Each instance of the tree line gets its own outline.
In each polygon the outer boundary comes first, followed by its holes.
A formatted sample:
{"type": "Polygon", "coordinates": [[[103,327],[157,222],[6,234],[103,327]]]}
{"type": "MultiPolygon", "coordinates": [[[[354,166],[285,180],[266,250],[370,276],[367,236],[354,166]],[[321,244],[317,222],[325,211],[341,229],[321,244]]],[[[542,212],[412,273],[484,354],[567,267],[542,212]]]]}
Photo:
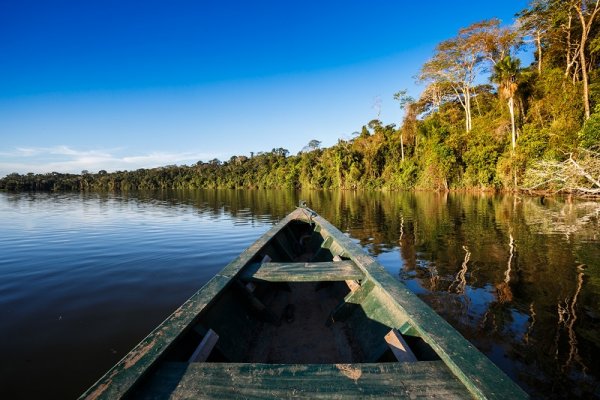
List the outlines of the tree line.
{"type": "Polygon", "coordinates": [[[333,146],[323,149],[315,138],[296,156],[281,147],[257,154],[232,156],[228,161],[213,160],[189,166],[184,165],[126,171],[71,174],[11,174],[0,180],[0,190],[114,190],[218,188],[308,188],[331,189],[425,189],[540,190],[589,194],[600,194],[600,93],[599,66],[600,40],[598,22],[600,0],[532,0],[526,9],[517,14],[516,22],[508,27],[495,18],[474,23],[437,45],[432,56],[420,69],[417,79],[424,87],[419,98],[411,98],[405,90],[399,90],[394,97],[405,113],[403,121],[396,124],[375,119],[367,123],[349,140],[340,140],[333,146]],[[533,46],[535,61],[524,68],[518,56],[523,49],[533,46]]]}

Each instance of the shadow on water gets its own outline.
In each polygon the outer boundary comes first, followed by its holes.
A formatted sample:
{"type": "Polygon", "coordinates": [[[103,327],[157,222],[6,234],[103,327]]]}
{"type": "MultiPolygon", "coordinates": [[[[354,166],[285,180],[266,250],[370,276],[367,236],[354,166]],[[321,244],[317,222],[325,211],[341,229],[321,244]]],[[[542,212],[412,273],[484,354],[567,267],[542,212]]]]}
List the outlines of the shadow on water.
{"type": "Polygon", "coordinates": [[[483,194],[389,193],[302,191],[267,191],[201,190],[119,194],[0,194],[0,217],[16,224],[0,242],[5,258],[0,267],[0,313],[20,317],[2,324],[5,330],[21,335],[5,353],[0,369],[13,383],[1,382],[13,397],[32,397],[37,392],[26,385],[37,381],[58,397],[75,397],[234,256],[295,207],[301,199],[361,245],[488,356],[535,398],[600,398],[600,234],[600,203],[565,199],[544,199],[483,194]],[[48,266],[27,261],[28,253],[17,249],[44,247],[45,254],[59,254],[61,266],[49,272],[58,276],[62,300],[52,299],[53,291],[40,284],[22,285],[48,266]],[[46,311],[42,305],[35,309],[34,295],[41,304],[55,304],[69,300],[69,311],[75,323],[46,331],[43,341],[35,330],[46,327],[40,317],[46,311]],[[44,349],[62,346],[63,360],[47,360],[36,366],[36,355],[23,356],[26,347],[44,349]],[[78,247],[60,247],[61,240],[74,241],[77,235],[84,242],[78,247]],[[30,263],[26,273],[13,266],[30,263]],[[73,338],[91,333],[87,342],[73,338]],[[63,239],[54,231],[64,226],[63,239]],[[97,256],[114,252],[114,259],[97,256]],[[103,226],[89,234],[89,227],[103,226]],[[81,372],[84,361],[91,364],[81,372]],[[56,233],[57,239],[44,241],[56,233]]]}

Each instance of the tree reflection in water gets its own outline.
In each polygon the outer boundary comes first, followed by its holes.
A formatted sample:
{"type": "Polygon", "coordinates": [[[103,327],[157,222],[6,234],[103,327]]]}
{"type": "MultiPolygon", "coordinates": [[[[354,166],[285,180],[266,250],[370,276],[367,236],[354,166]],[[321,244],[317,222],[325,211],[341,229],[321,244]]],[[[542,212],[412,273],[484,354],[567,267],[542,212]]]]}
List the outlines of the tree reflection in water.
{"type": "Polygon", "coordinates": [[[513,298],[513,295],[510,287],[510,283],[512,268],[512,263],[514,255],[515,246],[514,245],[514,239],[511,232],[509,234],[509,248],[510,250],[507,264],[507,268],[504,274],[504,280],[500,283],[496,285],[497,295],[498,300],[500,303],[511,302],[513,298]]]}
{"type": "Polygon", "coordinates": [[[563,370],[566,370],[573,361],[577,362],[580,366],[583,372],[585,373],[587,369],[579,354],[577,343],[577,338],[574,326],[577,319],[577,314],[576,310],[577,300],[583,285],[583,278],[584,274],[583,269],[584,265],[578,265],[577,285],[573,297],[557,304],[558,320],[558,327],[555,340],[556,346],[556,352],[555,359],[559,361],[559,352],[561,349],[558,344],[560,340],[561,332],[566,329],[568,340],[568,357],[563,366],[563,370]]]}

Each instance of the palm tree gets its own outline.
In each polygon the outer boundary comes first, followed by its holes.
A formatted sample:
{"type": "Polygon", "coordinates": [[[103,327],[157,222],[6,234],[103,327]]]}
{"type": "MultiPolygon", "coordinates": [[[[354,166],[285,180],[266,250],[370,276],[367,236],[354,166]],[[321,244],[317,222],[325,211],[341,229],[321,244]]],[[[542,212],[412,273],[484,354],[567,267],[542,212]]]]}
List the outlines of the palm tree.
{"type": "Polygon", "coordinates": [[[516,147],[516,132],[514,106],[515,95],[519,85],[519,81],[521,77],[520,63],[520,59],[513,59],[508,55],[494,65],[494,72],[491,78],[493,82],[497,83],[499,87],[499,93],[502,98],[507,99],[511,120],[512,135],[511,135],[513,151],[516,147]]]}

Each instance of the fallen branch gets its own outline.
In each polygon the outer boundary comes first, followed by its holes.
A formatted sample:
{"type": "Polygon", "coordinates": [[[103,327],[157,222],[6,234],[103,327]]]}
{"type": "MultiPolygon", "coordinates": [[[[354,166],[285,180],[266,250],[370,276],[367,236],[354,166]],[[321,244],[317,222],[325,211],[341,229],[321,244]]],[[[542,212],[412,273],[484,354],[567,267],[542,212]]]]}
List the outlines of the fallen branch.
{"type": "Polygon", "coordinates": [[[569,153],[567,159],[563,161],[549,161],[545,160],[539,161],[529,168],[526,173],[522,190],[529,191],[545,190],[557,193],[568,193],[588,195],[600,195],[600,153],[580,148],[578,160],[573,155],[573,153],[569,153]],[[593,177],[598,175],[598,179],[593,177]]]}

